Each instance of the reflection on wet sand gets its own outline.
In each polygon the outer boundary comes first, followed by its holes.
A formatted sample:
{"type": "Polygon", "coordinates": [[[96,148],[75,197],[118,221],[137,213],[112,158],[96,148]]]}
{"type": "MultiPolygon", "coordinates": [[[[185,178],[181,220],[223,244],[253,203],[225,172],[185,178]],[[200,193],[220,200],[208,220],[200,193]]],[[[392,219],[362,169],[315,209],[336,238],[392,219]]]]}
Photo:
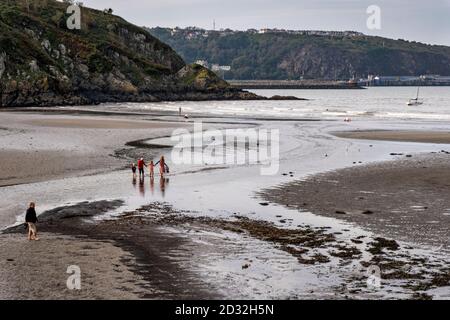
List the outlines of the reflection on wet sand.
{"type": "Polygon", "coordinates": [[[153,175],[150,179],[150,186],[151,194],[154,195],[154,179],[153,175]]]}
{"type": "Polygon", "coordinates": [[[140,176],[139,181],[139,191],[143,198],[144,196],[145,198],[145,186],[144,182],[145,182],[144,176],[140,176]]]}
{"type": "MultiPolygon", "coordinates": [[[[169,178],[161,177],[159,180],[159,185],[162,197],[166,196],[165,195],[166,190],[169,183],[169,178]]],[[[143,176],[139,178],[139,192],[142,197],[145,197],[146,187],[145,180],[145,176],[144,178],[143,176]]],[[[151,194],[154,195],[155,184],[155,180],[154,176],[149,178],[150,182],[149,185],[151,194]]],[[[137,183],[137,182],[136,178],[133,178],[132,181],[133,186],[136,187],[137,183]]]]}
{"type": "Polygon", "coordinates": [[[161,177],[160,180],[160,188],[162,196],[164,197],[165,195],[166,186],[168,185],[169,181],[169,179],[167,178],[161,177]]]}

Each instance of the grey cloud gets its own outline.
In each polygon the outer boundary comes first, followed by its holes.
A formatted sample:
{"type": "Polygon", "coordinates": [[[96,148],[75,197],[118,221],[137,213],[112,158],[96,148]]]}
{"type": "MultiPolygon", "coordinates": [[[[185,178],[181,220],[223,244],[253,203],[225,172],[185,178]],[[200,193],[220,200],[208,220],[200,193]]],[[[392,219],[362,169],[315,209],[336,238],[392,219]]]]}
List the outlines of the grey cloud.
{"type": "Polygon", "coordinates": [[[246,29],[253,28],[273,27],[295,29],[354,30],[373,35],[378,35],[393,38],[401,38],[429,43],[444,44],[450,45],[450,0],[433,0],[429,1],[417,0],[244,0],[154,0],[150,1],[138,0],[84,0],[85,5],[100,9],[112,7],[117,14],[138,25],[144,26],[163,26],[172,27],[197,26],[205,28],[212,28],[212,20],[216,20],[218,28],[246,29]],[[366,8],[372,4],[380,6],[382,10],[382,29],[375,32],[366,29],[366,8]]]}

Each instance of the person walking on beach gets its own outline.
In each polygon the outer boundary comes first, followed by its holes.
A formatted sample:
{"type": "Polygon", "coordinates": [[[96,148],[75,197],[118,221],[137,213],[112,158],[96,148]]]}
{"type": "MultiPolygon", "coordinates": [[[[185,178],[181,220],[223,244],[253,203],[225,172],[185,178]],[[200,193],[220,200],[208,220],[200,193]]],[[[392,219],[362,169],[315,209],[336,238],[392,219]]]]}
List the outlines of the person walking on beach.
{"type": "Polygon", "coordinates": [[[25,220],[28,226],[28,240],[40,240],[37,236],[37,229],[36,224],[38,220],[37,217],[35,209],[35,204],[36,203],[32,202],[29,205],[29,207],[26,212],[25,220]]]}
{"type": "Polygon", "coordinates": [[[165,160],[164,156],[161,156],[160,160],[154,165],[160,165],[159,171],[161,176],[162,177],[166,172],[169,173],[169,168],[165,162],[165,160]]]}
{"type": "Polygon", "coordinates": [[[144,159],[145,158],[140,158],[138,161],[139,176],[141,177],[141,175],[144,176],[144,168],[146,165],[144,159]]]}
{"type": "Polygon", "coordinates": [[[135,163],[133,163],[131,167],[133,175],[134,180],[136,178],[136,174],[137,168],[135,163]]]}
{"type": "Polygon", "coordinates": [[[148,166],[149,174],[152,179],[154,176],[154,167],[155,165],[153,160],[151,160],[149,165],[148,166]]]}

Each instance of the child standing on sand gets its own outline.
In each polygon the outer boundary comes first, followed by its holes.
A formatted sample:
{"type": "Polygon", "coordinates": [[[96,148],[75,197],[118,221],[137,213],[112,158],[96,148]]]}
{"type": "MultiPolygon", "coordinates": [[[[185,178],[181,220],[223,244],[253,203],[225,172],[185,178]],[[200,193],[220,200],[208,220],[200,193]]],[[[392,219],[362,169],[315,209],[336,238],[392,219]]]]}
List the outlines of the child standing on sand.
{"type": "Polygon", "coordinates": [[[28,225],[28,240],[40,240],[37,236],[37,231],[36,224],[38,220],[37,217],[35,209],[35,203],[31,202],[26,212],[25,220],[28,225]]]}

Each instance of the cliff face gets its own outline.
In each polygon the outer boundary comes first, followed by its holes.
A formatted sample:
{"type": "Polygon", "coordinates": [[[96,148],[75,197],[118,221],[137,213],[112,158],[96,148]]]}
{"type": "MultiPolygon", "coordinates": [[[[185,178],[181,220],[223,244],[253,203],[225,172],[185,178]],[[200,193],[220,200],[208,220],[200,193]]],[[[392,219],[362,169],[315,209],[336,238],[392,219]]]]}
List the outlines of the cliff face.
{"type": "Polygon", "coordinates": [[[50,0],[0,0],[0,106],[38,106],[68,104],[87,104],[103,102],[130,101],[188,100],[250,98],[254,96],[230,88],[226,83],[202,67],[185,65],[184,60],[168,46],[152,36],[146,31],[129,23],[114,15],[87,8],[81,8],[81,29],[69,30],[67,26],[67,19],[72,15],[65,13],[69,4],[50,0]]]}
{"type": "Polygon", "coordinates": [[[290,32],[271,32],[260,34],[253,31],[248,32],[227,30],[223,31],[209,31],[198,29],[182,29],[152,28],[150,32],[173,48],[188,62],[193,62],[197,60],[206,60],[210,63],[231,66],[231,70],[225,74],[228,79],[247,80],[277,80],[306,78],[311,79],[348,79],[352,77],[362,77],[368,74],[383,75],[416,75],[431,74],[450,75],[450,47],[428,45],[420,43],[367,36],[362,34],[353,34],[346,36],[309,35],[290,32]]]}
{"type": "Polygon", "coordinates": [[[303,76],[310,78],[315,78],[334,79],[335,77],[343,79],[354,77],[364,77],[368,74],[383,75],[406,75],[414,76],[428,74],[450,75],[450,55],[438,54],[431,52],[404,50],[399,50],[387,48],[379,48],[371,49],[365,52],[347,50],[340,48],[312,45],[306,45],[291,53],[283,57],[277,67],[284,71],[288,78],[293,78],[303,76]]]}

